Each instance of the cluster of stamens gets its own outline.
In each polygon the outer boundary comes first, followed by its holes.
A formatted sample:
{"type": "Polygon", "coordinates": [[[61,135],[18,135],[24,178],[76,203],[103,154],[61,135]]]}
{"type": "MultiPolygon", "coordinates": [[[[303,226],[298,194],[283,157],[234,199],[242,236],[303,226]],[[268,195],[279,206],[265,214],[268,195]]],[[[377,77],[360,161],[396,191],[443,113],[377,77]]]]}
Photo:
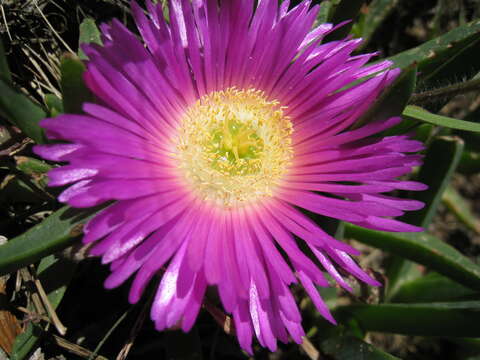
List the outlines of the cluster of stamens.
{"type": "Polygon", "coordinates": [[[178,159],[178,167],[185,181],[199,197],[227,208],[240,206],[266,196],[271,196],[275,187],[285,172],[292,157],[291,135],[292,125],[288,117],[284,115],[284,108],[276,101],[269,101],[263,92],[255,89],[241,90],[229,88],[225,90],[213,92],[203,97],[187,110],[182,119],[175,140],[175,153],[178,159]]]}

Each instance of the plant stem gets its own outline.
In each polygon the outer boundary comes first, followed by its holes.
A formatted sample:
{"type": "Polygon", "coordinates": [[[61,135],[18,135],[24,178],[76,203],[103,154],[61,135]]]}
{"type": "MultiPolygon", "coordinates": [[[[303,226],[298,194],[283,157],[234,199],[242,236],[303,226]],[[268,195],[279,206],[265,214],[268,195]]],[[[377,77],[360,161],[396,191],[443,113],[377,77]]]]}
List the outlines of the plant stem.
{"type": "Polygon", "coordinates": [[[459,83],[436,89],[419,93],[413,94],[410,99],[410,104],[418,104],[426,102],[429,99],[433,97],[446,96],[453,96],[479,90],[480,88],[480,78],[476,78],[465,82],[459,83]]]}

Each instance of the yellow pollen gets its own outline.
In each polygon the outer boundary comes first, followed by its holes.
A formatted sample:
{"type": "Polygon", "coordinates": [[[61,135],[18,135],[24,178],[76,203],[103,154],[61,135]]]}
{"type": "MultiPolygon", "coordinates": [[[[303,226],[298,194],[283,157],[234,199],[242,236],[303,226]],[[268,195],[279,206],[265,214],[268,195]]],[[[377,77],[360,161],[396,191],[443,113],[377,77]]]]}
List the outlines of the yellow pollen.
{"type": "Polygon", "coordinates": [[[263,92],[255,89],[241,90],[229,88],[223,91],[216,91],[204,96],[188,109],[181,120],[177,135],[174,140],[176,155],[180,172],[185,181],[201,199],[212,202],[225,208],[239,207],[267,196],[272,196],[274,189],[284,174],[291,160],[293,151],[291,142],[292,124],[284,112],[285,108],[276,101],[269,101],[263,92]]]}

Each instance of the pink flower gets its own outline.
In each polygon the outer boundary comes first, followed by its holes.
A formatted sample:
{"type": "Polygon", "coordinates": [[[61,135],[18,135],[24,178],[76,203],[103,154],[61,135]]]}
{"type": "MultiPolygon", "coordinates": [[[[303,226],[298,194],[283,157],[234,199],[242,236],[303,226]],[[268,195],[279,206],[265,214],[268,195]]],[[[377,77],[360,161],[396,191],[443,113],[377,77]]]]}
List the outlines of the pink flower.
{"type": "Polygon", "coordinates": [[[359,254],[350,246],[331,237],[306,215],[304,210],[373,229],[392,231],[418,231],[422,230],[392,218],[422,207],[420,202],[382,195],[395,189],[422,190],[425,185],[396,179],[420,164],[420,156],[405,154],[420,151],[423,145],[404,136],[377,137],[373,136],[401,121],[397,117],[350,129],[398,74],[387,60],[365,67],[372,54],[350,56],[361,41],[356,39],[319,44],[333,26],[325,23],[311,30],[319,8],[306,1],[289,10],[289,1],[262,0],[255,9],[253,0],[195,0],[170,0],[170,23],[164,21],[161,7],[147,2],[148,17],[136,3],[132,4],[133,14],[145,46],[117,20],[102,26],[104,46],[88,45],[83,48],[90,59],[84,80],[99,102],[84,104],[82,115],[67,114],[41,121],[49,138],[69,142],[36,147],[36,152],[46,159],[68,163],[49,172],[50,186],[70,185],[58,199],[74,207],[89,207],[116,200],[85,226],[84,243],[96,242],[90,252],[100,257],[113,271],[104,284],[108,288],[116,287],[134,275],[129,301],[135,304],[154,275],[164,272],[152,306],[151,317],[159,331],[179,323],[188,332],[197,317],[207,286],[216,286],[224,310],[233,316],[240,347],[251,353],[253,333],[261,345],[276,350],[276,340],[302,342],[301,316],[288,285],[300,282],[320,312],[328,321],[335,322],[315,286],[330,286],[323,273],[328,272],[342,288],[352,290],[335,268],[336,264],[367,284],[380,285],[357,266],[350,256],[359,254]],[[299,249],[298,242],[302,242],[311,250],[312,259],[299,249]],[[366,77],[370,78],[351,87],[345,86],[366,77]]]}

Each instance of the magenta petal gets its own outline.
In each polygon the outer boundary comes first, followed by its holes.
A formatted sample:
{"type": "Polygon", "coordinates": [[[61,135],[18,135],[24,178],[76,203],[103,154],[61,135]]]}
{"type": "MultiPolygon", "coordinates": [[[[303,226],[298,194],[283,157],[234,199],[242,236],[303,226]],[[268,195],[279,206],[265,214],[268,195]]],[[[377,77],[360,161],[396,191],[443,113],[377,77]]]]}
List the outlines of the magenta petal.
{"type": "Polygon", "coordinates": [[[352,288],[351,287],[343,278],[329,259],[324,255],[322,251],[318,250],[315,246],[310,246],[310,248],[313,252],[324,268],[329,274],[341,287],[350,292],[352,292],[352,288]]]}
{"type": "Polygon", "coordinates": [[[225,219],[222,215],[216,218],[218,222],[215,227],[213,225],[206,242],[205,255],[206,259],[205,264],[205,274],[208,284],[217,284],[222,277],[221,260],[221,251],[222,234],[224,230],[225,226],[225,219]]]}
{"type": "Polygon", "coordinates": [[[302,272],[300,272],[299,275],[301,281],[305,289],[309,295],[316,307],[323,317],[336,326],[336,322],[332,316],[328,308],[315,288],[311,280],[302,272]]]}
{"type": "Polygon", "coordinates": [[[281,313],[280,312],[280,316],[284,324],[293,340],[298,344],[300,344],[303,342],[303,338],[305,335],[305,333],[300,323],[301,322],[298,322],[292,321],[288,319],[281,313]]]}
{"type": "Polygon", "coordinates": [[[238,340],[241,347],[250,354],[253,354],[252,344],[253,327],[251,321],[247,303],[244,301],[239,303],[239,304],[233,313],[233,317],[238,340]]]}
{"type": "Polygon", "coordinates": [[[45,159],[55,161],[64,161],[65,156],[81,150],[84,146],[80,144],[60,144],[56,145],[37,145],[33,147],[33,152],[45,159]]]}
{"type": "Polygon", "coordinates": [[[84,103],[82,114],[63,114],[40,121],[48,139],[60,143],[36,146],[32,150],[44,159],[59,162],[49,173],[49,186],[64,186],[58,200],[76,208],[109,205],[85,223],[83,242],[91,244],[90,255],[101,256],[112,272],[103,285],[113,289],[133,277],[128,300],[136,304],[152,278],[160,278],[150,315],[158,330],[179,326],[186,332],[192,328],[201,309],[208,286],[218,294],[218,303],[233,320],[239,345],[252,356],[254,338],[274,352],[278,340],[301,343],[305,335],[296,295],[289,287],[293,282],[302,286],[324,319],[336,323],[316,288],[330,286],[326,273],[343,289],[352,291],[344,276],[351,275],[372,286],[380,285],[350,257],[360,252],[320,228],[322,215],[375,230],[409,232],[423,230],[393,218],[423,207],[421,202],[387,194],[395,190],[424,191],[426,185],[402,178],[422,163],[423,144],[407,135],[382,136],[382,132],[400,122],[399,116],[359,125],[358,121],[401,72],[389,61],[369,61],[379,53],[355,54],[362,39],[347,39],[321,43],[326,35],[344,24],[321,24],[312,29],[320,8],[311,1],[243,0],[169,0],[169,20],[165,19],[161,2],[146,0],[146,12],[133,0],[131,8],[140,36],[135,35],[118,20],[100,25],[102,44],[82,44],[82,49],[88,57],[84,79],[96,103],[84,103]],[[267,128],[285,124],[284,135],[281,139],[267,128]],[[288,150],[283,160],[275,164],[278,147],[288,150]],[[249,100],[235,101],[239,94],[256,94],[249,100]],[[269,115],[255,109],[259,104],[269,115]]]}
{"type": "Polygon", "coordinates": [[[194,287],[189,302],[186,306],[185,312],[183,317],[182,326],[182,331],[188,332],[193,326],[201,307],[203,300],[204,295],[207,287],[203,274],[199,272],[196,277],[194,287]]]}
{"type": "Polygon", "coordinates": [[[167,309],[171,302],[174,301],[176,290],[178,274],[183,257],[185,246],[181,247],[163,275],[160,285],[157,290],[152,306],[151,313],[151,318],[156,322],[156,328],[161,329],[167,327],[167,318],[168,314],[167,309]]]}
{"type": "Polygon", "coordinates": [[[290,267],[279,253],[275,247],[273,238],[266,230],[258,220],[257,217],[262,215],[259,213],[255,213],[248,217],[258,242],[262,248],[265,257],[267,262],[269,263],[269,267],[275,269],[275,273],[287,284],[296,282],[296,279],[290,267]]]}
{"type": "Polygon", "coordinates": [[[271,351],[275,351],[277,346],[275,337],[273,335],[270,322],[268,318],[268,300],[261,300],[258,293],[257,288],[252,281],[250,288],[250,298],[249,302],[250,308],[250,314],[255,333],[260,342],[263,346],[267,346],[271,351]]]}
{"type": "Polygon", "coordinates": [[[278,311],[282,313],[287,318],[292,321],[301,323],[301,316],[294,298],[288,287],[279,279],[279,274],[274,271],[270,271],[270,277],[274,295],[272,300],[274,299],[278,307],[278,311]]]}

